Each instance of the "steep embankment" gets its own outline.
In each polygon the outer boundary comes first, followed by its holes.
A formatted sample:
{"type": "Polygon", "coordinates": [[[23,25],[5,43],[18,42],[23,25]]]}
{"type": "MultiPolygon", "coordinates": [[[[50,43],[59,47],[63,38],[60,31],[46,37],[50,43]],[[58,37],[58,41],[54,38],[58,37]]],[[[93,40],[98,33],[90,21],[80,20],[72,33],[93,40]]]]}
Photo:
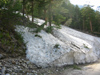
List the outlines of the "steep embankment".
{"type": "Polygon", "coordinates": [[[24,42],[28,44],[26,44],[27,48],[27,52],[26,50],[27,57],[30,61],[34,63],[38,66],[46,67],[49,66],[61,66],[71,64],[77,63],[75,64],[83,63],[87,63],[94,62],[99,58],[100,54],[100,46],[99,48],[100,43],[100,39],[96,37],[83,33],[77,31],[67,27],[63,26],[62,25],[62,29],[54,29],[53,31],[53,35],[51,34],[49,34],[42,30],[41,32],[37,34],[33,32],[36,29],[32,29],[27,27],[20,26],[16,26],[16,31],[21,32],[24,39],[24,42]]]}

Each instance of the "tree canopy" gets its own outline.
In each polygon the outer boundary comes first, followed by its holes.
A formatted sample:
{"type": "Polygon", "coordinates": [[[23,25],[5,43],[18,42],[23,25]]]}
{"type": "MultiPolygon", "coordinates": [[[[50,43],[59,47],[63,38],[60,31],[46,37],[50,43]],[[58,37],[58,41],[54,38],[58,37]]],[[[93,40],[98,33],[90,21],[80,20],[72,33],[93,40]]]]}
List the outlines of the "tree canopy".
{"type": "Polygon", "coordinates": [[[0,0],[0,9],[2,11],[1,9],[6,9],[13,12],[16,11],[22,12],[24,17],[24,14],[28,15],[27,16],[28,19],[29,15],[33,16],[32,17],[32,22],[34,22],[34,19],[35,17],[43,19],[47,22],[49,22],[50,27],[52,23],[57,24],[55,25],[60,26],[61,24],[69,26],[73,28],[79,29],[80,30],[87,31],[91,33],[98,32],[98,33],[100,32],[99,27],[100,29],[100,19],[99,15],[100,17],[100,13],[99,11],[95,11],[90,7],[92,6],[86,5],[82,8],[80,8],[76,5],[71,4],[69,0],[0,0]]]}

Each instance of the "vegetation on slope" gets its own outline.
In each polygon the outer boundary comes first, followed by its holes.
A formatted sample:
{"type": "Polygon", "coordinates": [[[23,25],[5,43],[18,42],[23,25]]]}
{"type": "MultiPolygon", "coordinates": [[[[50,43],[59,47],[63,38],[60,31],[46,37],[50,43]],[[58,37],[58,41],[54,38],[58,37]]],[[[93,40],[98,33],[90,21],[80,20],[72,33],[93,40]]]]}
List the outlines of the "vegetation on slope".
{"type": "Polygon", "coordinates": [[[60,28],[61,24],[72,27],[73,28],[83,31],[88,32],[92,34],[100,35],[100,21],[99,23],[100,17],[100,12],[98,11],[94,11],[89,5],[85,5],[84,7],[80,9],[77,5],[75,6],[71,4],[69,0],[54,0],[56,1],[50,0],[0,0],[0,51],[9,53],[13,53],[12,54],[17,52],[19,53],[21,53],[17,51],[21,51],[23,53],[24,49],[25,50],[24,46],[23,39],[20,34],[15,32],[15,25],[21,25],[28,26],[32,28],[33,27],[37,28],[36,32],[39,32],[42,28],[43,30],[44,25],[46,25],[48,21],[49,23],[49,27],[46,29],[45,30],[50,33],[54,26],[51,26],[51,23],[53,23],[57,25],[57,28],[60,28]],[[33,23],[34,17],[40,18],[45,20],[47,22],[40,26],[35,26],[37,25],[33,23]],[[28,19],[30,14],[32,17],[32,22],[25,18],[25,13],[28,19]],[[21,12],[23,13],[23,17],[22,15],[14,13],[17,11],[21,12]]]}
{"type": "Polygon", "coordinates": [[[20,55],[25,54],[25,45],[23,41],[23,39],[21,35],[19,33],[15,32],[15,26],[13,25],[18,25],[16,24],[21,23],[21,18],[20,20],[21,16],[20,15],[13,13],[8,10],[3,10],[1,11],[0,9],[0,52],[5,53],[6,53],[10,56],[16,56],[20,55]]]}

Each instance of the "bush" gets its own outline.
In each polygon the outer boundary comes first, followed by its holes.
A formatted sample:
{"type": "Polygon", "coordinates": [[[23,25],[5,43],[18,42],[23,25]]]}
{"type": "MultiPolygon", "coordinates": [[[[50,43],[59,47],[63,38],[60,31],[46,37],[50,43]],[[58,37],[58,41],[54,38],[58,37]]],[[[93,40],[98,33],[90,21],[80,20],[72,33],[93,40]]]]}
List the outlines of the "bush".
{"type": "Polygon", "coordinates": [[[54,48],[59,48],[60,45],[59,44],[55,44],[54,48]]]}
{"type": "Polygon", "coordinates": [[[43,23],[40,27],[39,25],[35,32],[37,33],[44,29],[44,25],[48,22],[43,23]]]}
{"type": "Polygon", "coordinates": [[[16,40],[17,40],[19,45],[22,45],[20,44],[24,43],[23,37],[22,37],[20,33],[16,32],[16,34],[14,36],[16,40]]]}
{"type": "Polygon", "coordinates": [[[41,36],[37,34],[36,33],[35,37],[39,37],[42,38],[42,36],[41,36]]]}
{"type": "Polygon", "coordinates": [[[0,12],[1,17],[0,15],[1,22],[0,27],[1,27],[6,30],[11,31],[15,30],[14,29],[13,23],[14,24],[13,22],[14,18],[13,13],[9,12],[11,11],[5,10],[3,10],[1,11],[0,12]]]}
{"type": "Polygon", "coordinates": [[[47,33],[52,33],[53,27],[55,26],[50,26],[45,29],[47,33]]]}
{"type": "Polygon", "coordinates": [[[15,26],[13,25],[17,25],[19,23],[23,23],[22,19],[21,21],[19,20],[23,18],[18,14],[11,12],[13,11],[2,9],[4,10],[0,10],[0,47],[3,49],[0,49],[0,51],[4,52],[5,53],[11,55],[9,56],[14,55],[18,55],[25,54],[25,47],[26,49],[23,39],[23,37],[21,36],[22,35],[16,32],[15,31],[15,26]]]}
{"type": "Polygon", "coordinates": [[[4,38],[3,37],[3,33],[1,31],[0,33],[0,39],[4,38]]]}

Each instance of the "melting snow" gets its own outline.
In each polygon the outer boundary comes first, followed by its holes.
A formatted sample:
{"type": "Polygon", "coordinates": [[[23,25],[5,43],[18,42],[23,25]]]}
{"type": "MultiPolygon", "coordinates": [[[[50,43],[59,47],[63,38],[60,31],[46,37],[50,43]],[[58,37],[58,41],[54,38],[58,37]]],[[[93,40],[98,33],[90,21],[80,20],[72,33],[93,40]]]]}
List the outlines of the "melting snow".
{"type": "MultiPolygon", "coordinates": [[[[32,62],[38,66],[46,67],[49,66],[61,66],[71,64],[77,63],[75,64],[86,63],[95,62],[100,56],[100,38],[89,35],[75,30],[67,27],[66,26],[62,26],[62,29],[55,29],[53,30],[53,34],[49,34],[42,30],[42,31],[38,33],[42,38],[34,36],[37,34],[32,32],[33,31],[36,29],[27,28],[29,27],[20,26],[16,26],[16,31],[21,33],[24,39],[24,41],[26,44],[27,49],[26,52],[26,57],[32,62]],[[55,49],[55,45],[57,45],[58,43],[58,47],[56,48],[55,49]]],[[[39,19],[35,19],[34,22],[40,25],[44,23],[45,21],[39,19]]],[[[30,18],[31,20],[31,17],[30,18]]]]}

